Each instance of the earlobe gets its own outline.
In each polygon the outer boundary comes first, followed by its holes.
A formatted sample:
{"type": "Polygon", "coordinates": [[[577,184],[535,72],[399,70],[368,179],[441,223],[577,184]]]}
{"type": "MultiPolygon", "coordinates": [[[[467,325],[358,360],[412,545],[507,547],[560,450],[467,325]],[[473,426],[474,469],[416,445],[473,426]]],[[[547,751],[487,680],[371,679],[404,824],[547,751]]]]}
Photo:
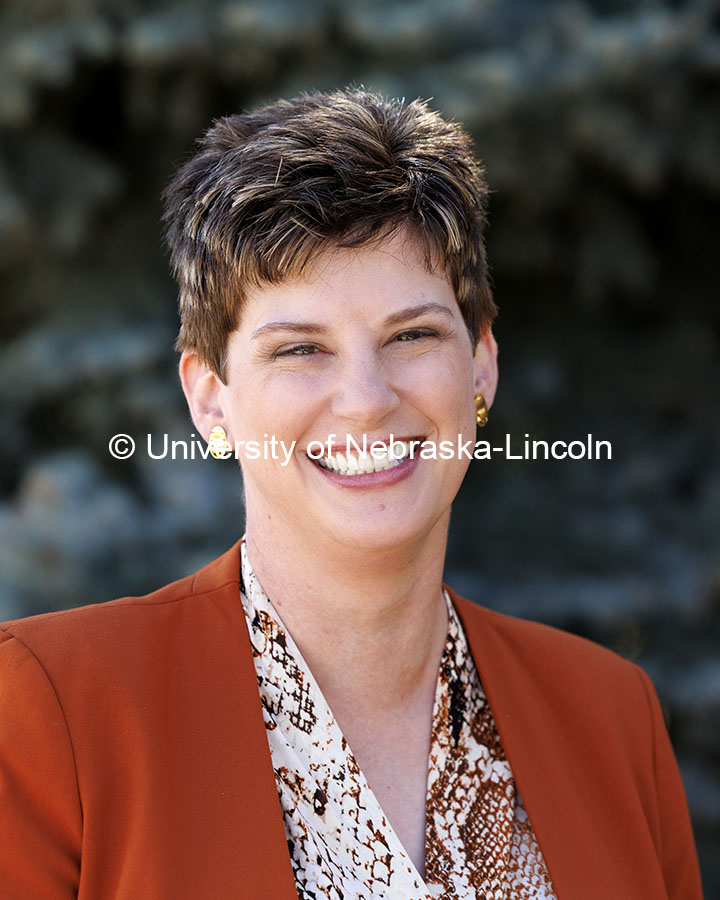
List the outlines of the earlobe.
{"type": "Polygon", "coordinates": [[[224,414],[220,400],[222,383],[218,377],[199,357],[195,351],[186,349],[182,353],[179,365],[179,375],[193,423],[207,441],[211,428],[223,422],[224,414]]]}
{"type": "Polygon", "coordinates": [[[474,389],[476,394],[482,394],[489,409],[492,405],[496,391],[498,378],[497,355],[498,351],[495,339],[489,327],[485,333],[478,341],[474,356],[474,389]]]}

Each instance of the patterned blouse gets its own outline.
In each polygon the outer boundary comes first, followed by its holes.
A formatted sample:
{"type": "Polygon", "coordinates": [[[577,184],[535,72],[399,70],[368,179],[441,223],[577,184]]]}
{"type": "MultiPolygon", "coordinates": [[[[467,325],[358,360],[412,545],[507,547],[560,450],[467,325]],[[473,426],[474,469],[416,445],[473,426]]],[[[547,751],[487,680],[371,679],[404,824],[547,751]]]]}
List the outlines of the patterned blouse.
{"type": "Polygon", "coordinates": [[[309,668],[253,572],[243,540],[241,596],[250,635],[268,739],[299,900],[432,900],[556,900],[546,866],[513,780],[461,623],[446,592],[449,626],[437,682],[433,714],[426,808],[426,869],[424,878],[419,874],[372,792],[309,668]]]}

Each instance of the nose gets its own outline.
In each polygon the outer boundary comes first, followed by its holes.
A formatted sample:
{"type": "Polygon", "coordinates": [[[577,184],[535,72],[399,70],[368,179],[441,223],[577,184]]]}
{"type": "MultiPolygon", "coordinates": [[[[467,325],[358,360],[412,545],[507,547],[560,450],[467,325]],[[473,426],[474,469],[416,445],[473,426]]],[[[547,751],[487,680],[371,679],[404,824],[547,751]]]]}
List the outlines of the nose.
{"type": "Polygon", "coordinates": [[[363,427],[367,429],[379,427],[400,404],[400,398],[393,386],[391,378],[379,359],[373,354],[362,354],[346,360],[338,374],[333,394],[332,409],[333,414],[347,423],[348,427],[354,428],[363,427]]]}

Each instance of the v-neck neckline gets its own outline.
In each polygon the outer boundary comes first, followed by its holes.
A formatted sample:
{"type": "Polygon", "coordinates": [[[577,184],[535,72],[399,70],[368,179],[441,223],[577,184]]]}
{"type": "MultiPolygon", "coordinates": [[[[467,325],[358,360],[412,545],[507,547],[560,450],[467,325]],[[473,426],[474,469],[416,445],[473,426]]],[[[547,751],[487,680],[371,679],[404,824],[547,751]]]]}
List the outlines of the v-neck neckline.
{"type": "Polygon", "coordinates": [[[330,845],[334,839],[337,859],[353,855],[346,847],[349,817],[354,813],[359,847],[377,840],[372,871],[382,870],[388,881],[381,881],[365,895],[406,900],[431,900],[440,896],[475,897],[469,890],[484,886],[490,896],[503,896],[508,880],[516,811],[513,776],[502,749],[461,621],[445,588],[443,594],[448,610],[448,627],[435,687],[425,791],[425,873],[419,873],[359,765],[318,684],[278,612],[256,579],[243,541],[241,548],[243,602],[254,658],[265,657],[256,667],[266,728],[291,851],[296,841],[316,832],[320,809],[323,840],[330,845]],[[466,778],[464,787],[479,806],[472,808],[481,820],[491,820],[494,824],[466,822],[462,827],[479,843],[474,849],[489,858],[482,881],[469,866],[457,874],[457,860],[442,841],[460,840],[457,824],[469,811],[458,806],[457,782],[471,763],[478,774],[466,778]],[[458,758],[449,749],[463,731],[472,760],[458,758]],[[343,778],[354,784],[353,794],[358,804],[354,810],[346,804],[347,795],[338,787],[343,778]],[[486,743],[469,740],[470,726],[464,715],[470,702],[474,732],[480,733],[486,743]],[[427,881],[428,872],[434,872],[438,878],[427,881]],[[452,881],[454,893],[448,893],[448,882],[452,881]]]}
{"type": "MultiPolygon", "coordinates": [[[[395,861],[394,871],[402,873],[402,882],[392,892],[382,895],[388,900],[433,900],[443,893],[427,884],[408,854],[357,761],[317,681],[277,610],[255,576],[244,541],[241,546],[241,594],[250,605],[243,603],[247,618],[251,609],[257,615],[267,617],[260,630],[276,627],[280,629],[280,645],[284,644],[289,657],[296,662],[298,670],[292,674],[302,677],[301,693],[307,702],[299,704],[299,708],[314,708],[313,727],[327,736],[325,749],[330,755],[333,750],[339,753],[347,773],[358,781],[359,795],[363,801],[363,813],[367,820],[378,823],[376,830],[387,842],[387,857],[395,861]]],[[[285,743],[290,756],[299,754],[303,762],[316,762],[317,756],[304,727],[297,728],[299,721],[294,710],[289,715],[278,693],[278,705],[263,703],[263,717],[267,728],[285,730],[285,743]],[[292,738],[287,734],[291,726],[293,731],[292,738]]],[[[296,807],[305,820],[308,827],[312,828],[317,817],[317,806],[296,793],[296,807]]],[[[248,621],[254,657],[263,652],[253,639],[253,623],[248,621]]],[[[272,667],[278,674],[285,661],[271,654],[270,658],[272,667]]],[[[433,731],[440,684],[438,677],[433,708],[433,731]]],[[[332,818],[333,807],[325,804],[325,816],[332,818]]],[[[266,682],[261,687],[267,695],[274,687],[266,682]]],[[[336,815],[334,824],[342,831],[342,819],[336,815]]],[[[309,765],[305,770],[317,785],[317,774],[311,774],[309,765]]],[[[425,795],[427,806],[429,770],[425,795]]],[[[276,760],[272,760],[278,777],[276,760]]],[[[449,597],[443,592],[449,607],[449,597]]],[[[322,786],[318,785],[318,790],[324,794],[322,786]]],[[[443,656],[447,648],[447,638],[443,656]]]]}

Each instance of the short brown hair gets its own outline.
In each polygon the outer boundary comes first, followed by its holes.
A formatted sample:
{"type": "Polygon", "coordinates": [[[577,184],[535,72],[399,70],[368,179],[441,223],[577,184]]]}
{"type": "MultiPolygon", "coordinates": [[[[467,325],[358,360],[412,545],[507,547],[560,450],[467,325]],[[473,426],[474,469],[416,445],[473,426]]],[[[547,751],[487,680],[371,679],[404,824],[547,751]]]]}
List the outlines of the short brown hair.
{"type": "Polygon", "coordinates": [[[222,379],[228,337],[237,326],[247,285],[275,284],[301,275],[309,260],[329,246],[357,247],[407,226],[421,242],[429,269],[437,259],[446,269],[469,332],[476,342],[497,314],[489,281],[484,242],[488,190],[482,168],[473,155],[470,138],[457,123],[445,120],[419,99],[405,104],[358,88],[328,93],[310,93],[216,121],[199,142],[200,150],[180,169],[165,192],[167,234],[173,270],[178,282],[181,324],[176,349],[193,348],[222,379]]]}

